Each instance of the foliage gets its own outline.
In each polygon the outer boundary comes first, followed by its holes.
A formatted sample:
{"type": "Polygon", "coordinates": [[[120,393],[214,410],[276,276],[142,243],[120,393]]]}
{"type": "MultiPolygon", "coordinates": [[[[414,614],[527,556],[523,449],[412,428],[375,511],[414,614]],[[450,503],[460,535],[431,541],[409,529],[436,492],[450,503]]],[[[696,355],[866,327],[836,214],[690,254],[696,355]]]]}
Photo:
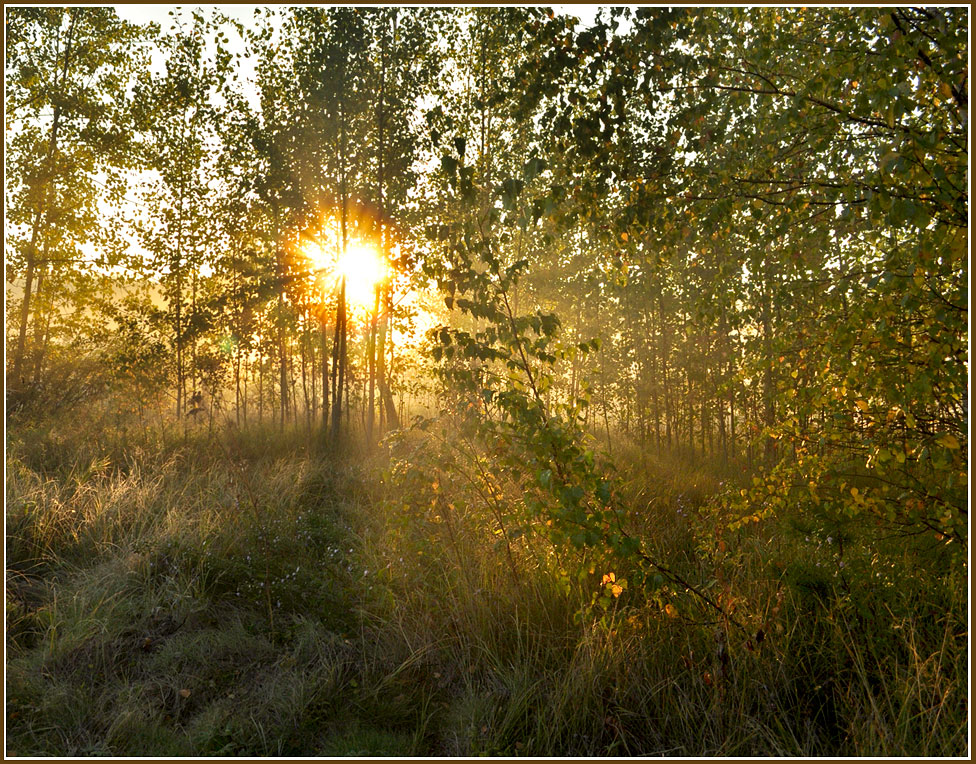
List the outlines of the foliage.
{"type": "Polygon", "coordinates": [[[6,15],[7,508],[8,748],[33,755],[959,755],[967,745],[968,405],[968,14],[957,8],[602,8],[586,22],[543,8],[260,8],[246,24],[214,11],[174,10],[164,26],[127,24],[112,8],[11,8],[6,15]],[[351,288],[357,257],[375,271],[362,295],[351,288]]]}

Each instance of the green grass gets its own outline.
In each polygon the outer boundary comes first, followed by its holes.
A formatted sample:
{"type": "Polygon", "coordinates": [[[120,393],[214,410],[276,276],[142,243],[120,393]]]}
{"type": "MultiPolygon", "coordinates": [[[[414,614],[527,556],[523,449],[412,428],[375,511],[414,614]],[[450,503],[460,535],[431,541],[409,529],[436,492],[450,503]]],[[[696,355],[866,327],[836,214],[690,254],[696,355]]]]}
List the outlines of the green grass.
{"type": "Polygon", "coordinates": [[[735,629],[685,591],[626,592],[609,619],[585,610],[585,586],[567,589],[560,580],[558,559],[527,535],[507,550],[493,534],[487,510],[466,502],[461,486],[444,486],[451,510],[418,509],[385,471],[385,456],[346,458],[318,450],[299,433],[254,432],[221,439],[153,434],[150,440],[63,429],[12,431],[7,452],[7,751],[20,756],[312,756],[965,755],[968,738],[965,580],[923,548],[860,546],[852,533],[841,558],[826,528],[772,522],[714,539],[717,516],[703,505],[719,484],[711,474],[652,459],[624,473],[623,493],[650,548],[725,603],[747,630],[735,629]]]}

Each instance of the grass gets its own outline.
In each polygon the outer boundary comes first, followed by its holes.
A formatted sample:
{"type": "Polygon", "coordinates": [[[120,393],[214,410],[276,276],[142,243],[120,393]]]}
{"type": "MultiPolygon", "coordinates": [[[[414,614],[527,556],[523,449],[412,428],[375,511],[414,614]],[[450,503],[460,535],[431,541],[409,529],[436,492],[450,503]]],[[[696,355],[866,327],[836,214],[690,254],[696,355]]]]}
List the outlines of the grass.
{"type": "Polygon", "coordinates": [[[719,486],[713,474],[647,458],[623,471],[622,491],[650,548],[712,591],[748,630],[739,632],[685,591],[627,592],[608,619],[585,609],[584,586],[566,589],[555,557],[529,537],[500,544],[488,513],[456,486],[444,486],[449,509],[420,506],[389,471],[386,455],[342,457],[315,448],[300,434],[257,431],[214,439],[165,435],[113,437],[63,425],[59,430],[12,430],[7,453],[7,753],[22,756],[312,756],[965,755],[968,743],[967,607],[964,578],[922,549],[867,547],[850,538],[841,557],[827,528],[772,522],[724,537],[720,548],[710,534],[718,519],[705,505],[719,486]]]}

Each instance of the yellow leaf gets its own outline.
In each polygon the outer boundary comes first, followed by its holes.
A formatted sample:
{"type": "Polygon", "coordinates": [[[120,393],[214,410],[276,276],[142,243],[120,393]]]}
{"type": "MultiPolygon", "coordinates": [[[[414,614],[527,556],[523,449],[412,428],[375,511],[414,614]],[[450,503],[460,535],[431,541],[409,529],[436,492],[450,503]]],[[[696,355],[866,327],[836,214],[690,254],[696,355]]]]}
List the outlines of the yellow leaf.
{"type": "Polygon", "coordinates": [[[863,412],[866,412],[870,409],[866,401],[862,399],[860,399],[855,402],[858,409],[863,412]]]}
{"type": "Polygon", "coordinates": [[[611,583],[615,582],[616,578],[615,577],[615,573],[611,572],[604,575],[602,579],[603,584],[611,583]]]}
{"type": "Polygon", "coordinates": [[[949,449],[954,450],[960,449],[960,444],[957,438],[951,434],[945,433],[936,440],[941,445],[949,449]]]}
{"type": "Polygon", "coordinates": [[[616,598],[623,592],[623,588],[617,584],[613,584],[611,588],[612,595],[616,598]]]}
{"type": "Polygon", "coordinates": [[[624,242],[628,242],[629,237],[628,233],[624,232],[621,233],[621,238],[624,242]]]}
{"type": "Polygon", "coordinates": [[[671,604],[669,603],[665,605],[664,611],[667,615],[672,618],[676,618],[678,614],[677,609],[671,604]]]}

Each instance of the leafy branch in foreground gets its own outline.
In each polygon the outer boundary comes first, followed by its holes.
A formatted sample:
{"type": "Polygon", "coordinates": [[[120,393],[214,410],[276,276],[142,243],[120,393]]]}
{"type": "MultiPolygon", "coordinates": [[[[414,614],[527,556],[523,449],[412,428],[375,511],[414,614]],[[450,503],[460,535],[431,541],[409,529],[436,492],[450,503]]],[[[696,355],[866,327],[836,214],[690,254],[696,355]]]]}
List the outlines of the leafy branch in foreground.
{"type": "MultiPolygon", "coordinates": [[[[554,558],[567,591],[574,580],[589,590],[589,603],[607,612],[630,585],[657,593],[667,582],[689,592],[736,627],[745,628],[703,589],[649,554],[641,540],[628,530],[628,517],[615,488],[610,466],[601,462],[587,445],[583,422],[589,396],[563,397],[553,393],[553,372],[556,361],[599,349],[599,340],[566,345],[560,338],[560,321],[553,313],[516,314],[511,296],[529,261],[519,257],[529,238],[526,210],[518,209],[523,182],[509,178],[497,186],[500,209],[514,211],[517,229],[507,231],[496,206],[486,216],[502,230],[493,236],[485,231],[484,221],[463,221],[437,230],[442,237],[442,258],[427,261],[427,274],[437,282],[457,321],[429,330],[430,352],[447,406],[442,412],[449,422],[447,434],[436,437],[436,456],[429,465],[417,466],[418,453],[411,452],[412,465],[400,464],[401,479],[413,474],[410,490],[436,494],[451,472],[462,474],[487,512],[484,519],[505,546],[514,575],[519,575],[512,551],[513,541],[520,538],[529,556],[554,558]],[[432,478],[430,468],[443,471],[443,478],[432,478]],[[534,539],[547,551],[535,549],[534,539]]],[[[470,175],[459,161],[444,161],[445,171],[460,181],[462,196],[471,197],[470,175]]],[[[435,494],[429,502],[444,517],[448,508],[435,494]]],[[[420,419],[416,429],[433,432],[434,421],[420,419]]]]}

